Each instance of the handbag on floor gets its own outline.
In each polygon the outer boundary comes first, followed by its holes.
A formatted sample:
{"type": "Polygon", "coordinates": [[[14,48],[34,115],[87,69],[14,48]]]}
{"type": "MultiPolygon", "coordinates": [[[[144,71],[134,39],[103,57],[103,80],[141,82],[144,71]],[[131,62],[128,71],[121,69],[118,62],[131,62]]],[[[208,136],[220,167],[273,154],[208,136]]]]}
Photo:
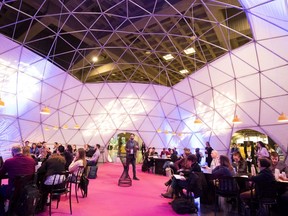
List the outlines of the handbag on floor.
{"type": "Polygon", "coordinates": [[[175,198],[171,203],[171,205],[174,211],[178,214],[188,214],[197,213],[197,209],[195,205],[194,199],[191,200],[191,198],[188,199],[183,197],[178,197],[180,198],[175,198]]]}

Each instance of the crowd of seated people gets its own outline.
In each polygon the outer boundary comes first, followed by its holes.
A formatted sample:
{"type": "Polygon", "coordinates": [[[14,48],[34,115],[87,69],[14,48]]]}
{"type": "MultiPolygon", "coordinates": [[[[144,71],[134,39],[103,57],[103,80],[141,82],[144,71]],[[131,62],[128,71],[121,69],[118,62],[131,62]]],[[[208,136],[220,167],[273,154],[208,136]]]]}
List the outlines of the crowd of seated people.
{"type": "MultiPolygon", "coordinates": [[[[203,169],[211,169],[211,179],[220,179],[224,177],[238,177],[234,179],[238,185],[239,195],[240,199],[239,202],[247,206],[251,201],[251,199],[255,199],[260,193],[268,187],[270,183],[278,179],[281,181],[286,181],[286,184],[282,185],[281,189],[277,188],[278,189],[277,193],[278,197],[277,201],[280,206],[280,208],[287,212],[288,190],[288,166],[283,161],[279,161],[279,155],[275,152],[270,152],[269,157],[264,153],[265,156],[259,156],[257,159],[256,173],[252,175],[251,169],[248,169],[247,162],[237,150],[233,152],[231,159],[225,155],[219,155],[217,151],[213,150],[211,153],[212,160],[210,166],[202,166],[203,169]],[[278,172],[277,179],[274,177],[278,172]],[[248,182],[254,182],[253,188],[251,183],[248,182]],[[264,189],[261,184],[266,185],[264,189]]],[[[165,184],[165,186],[169,186],[166,193],[162,193],[161,195],[166,198],[171,198],[175,197],[175,191],[176,194],[184,188],[187,188],[187,184],[191,184],[191,178],[198,178],[193,175],[188,176],[186,172],[185,178],[176,178],[173,175],[165,184]]],[[[190,156],[179,159],[174,163],[175,173],[183,175],[180,171],[180,167],[188,168],[190,172],[202,172],[197,168],[200,161],[195,155],[191,156],[191,153],[186,150],[183,155],[188,154],[190,156]],[[195,161],[190,159],[195,156],[195,161]]],[[[257,144],[263,148],[261,143],[257,144]]],[[[216,184],[214,180],[212,184],[216,184]]],[[[199,187],[196,185],[195,183],[194,187],[199,187]]],[[[228,199],[226,201],[231,202],[228,199]]],[[[240,209],[241,212],[244,209],[240,209]]],[[[261,151],[259,147],[259,152],[261,151]]],[[[262,149],[263,152],[266,151],[262,149]]]]}
{"type": "MultiPolygon", "coordinates": [[[[31,175],[35,175],[36,182],[41,194],[40,202],[37,206],[37,211],[44,211],[46,207],[46,204],[49,200],[48,193],[52,186],[54,179],[56,179],[57,186],[53,186],[54,189],[58,187],[63,187],[62,183],[68,176],[73,179],[73,176],[77,175],[78,169],[80,166],[85,168],[89,160],[86,160],[86,151],[82,148],[75,148],[77,153],[73,157],[73,149],[71,145],[66,145],[66,148],[62,145],[55,142],[54,147],[52,151],[47,147],[46,142],[34,143],[30,144],[27,140],[23,146],[18,145],[12,146],[12,158],[6,159],[0,169],[0,179],[8,173],[8,185],[2,185],[0,188],[0,215],[4,215],[4,204],[5,200],[10,199],[12,188],[14,188],[14,180],[16,176],[31,175]],[[38,161],[40,165],[37,165],[38,161]]],[[[90,162],[100,155],[99,150],[100,146],[99,143],[94,149],[90,162]],[[94,156],[95,152],[99,153],[94,156]]]]}

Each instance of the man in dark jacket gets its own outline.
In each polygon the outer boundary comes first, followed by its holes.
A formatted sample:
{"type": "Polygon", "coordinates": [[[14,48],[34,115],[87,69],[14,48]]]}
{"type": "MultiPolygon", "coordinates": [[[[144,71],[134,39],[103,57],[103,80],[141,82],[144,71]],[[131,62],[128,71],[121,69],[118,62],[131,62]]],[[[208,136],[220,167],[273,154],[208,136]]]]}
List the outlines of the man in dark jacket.
{"type": "Polygon", "coordinates": [[[22,149],[20,145],[17,145],[12,147],[12,155],[13,157],[8,159],[4,162],[3,166],[0,170],[0,178],[4,178],[2,177],[6,174],[8,174],[8,185],[2,185],[0,188],[0,215],[4,215],[4,202],[5,200],[10,198],[12,189],[13,189],[14,185],[14,181],[17,176],[29,175],[33,175],[35,172],[35,166],[36,164],[34,160],[30,157],[24,156],[22,153],[22,149]]]}
{"type": "MultiPolygon", "coordinates": [[[[250,177],[250,179],[249,180],[255,183],[255,190],[252,191],[252,196],[255,197],[260,197],[263,192],[263,190],[269,189],[269,185],[272,186],[272,184],[276,181],[274,176],[270,168],[271,164],[270,160],[266,158],[259,158],[257,163],[260,170],[260,171],[258,174],[258,175],[250,177]]],[[[240,199],[246,204],[248,204],[251,199],[251,192],[249,191],[247,191],[240,194],[240,199]]]]}

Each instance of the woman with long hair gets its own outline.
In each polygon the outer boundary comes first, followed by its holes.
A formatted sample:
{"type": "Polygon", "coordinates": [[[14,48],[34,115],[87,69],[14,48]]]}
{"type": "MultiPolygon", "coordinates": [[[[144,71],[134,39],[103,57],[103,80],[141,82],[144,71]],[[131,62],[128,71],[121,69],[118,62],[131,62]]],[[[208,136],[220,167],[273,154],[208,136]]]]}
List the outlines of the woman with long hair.
{"type": "Polygon", "coordinates": [[[69,172],[75,175],[77,175],[78,169],[79,167],[83,166],[85,168],[87,163],[86,160],[85,152],[84,148],[79,148],[77,151],[76,155],[73,160],[71,164],[69,166],[69,172]]]}
{"type": "Polygon", "coordinates": [[[212,174],[213,178],[217,178],[233,176],[235,175],[233,168],[228,157],[224,155],[220,155],[220,160],[219,158],[220,165],[215,168],[212,170],[212,174]]]}

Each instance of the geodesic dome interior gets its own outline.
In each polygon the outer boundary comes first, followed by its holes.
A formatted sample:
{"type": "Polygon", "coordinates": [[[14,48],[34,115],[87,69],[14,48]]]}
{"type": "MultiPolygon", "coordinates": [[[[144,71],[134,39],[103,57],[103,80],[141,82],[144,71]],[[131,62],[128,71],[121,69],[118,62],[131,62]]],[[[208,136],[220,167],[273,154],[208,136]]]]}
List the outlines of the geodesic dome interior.
{"type": "Polygon", "coordinates": [[[260,0],[254,1],[175,1],[161,0],[149,1],[149,5],[140,0],[114,1],[49,1],[3,1],[0,5],[0,53],[1,97],[6,106],[0,109],[1,121],[0,146],[1,152],[7,152],[11,145],[25,140],[67,143],[81,146],[86,143],[108,145],[111,137],[118,133],[125,132],[135,133],[149,146],[161,147],[196,148],[204,148],[206,141],[210,141],[212,147],[223,153],[227,153],[233,133],[241,129],[253,129],[266,134],[274,140],[283,150],[287,150],[287,123],[280,123],[276,121],[281,112],[288,113],[287,39],[288,35],[287,0],[267,1],[260,0]],[[45,105],[51,109],[51,115],[40,115],[40,111],[45,105]],[[192,46],[196,52],[187,56],[183,50],[192,46]],[[241,118],[242,124],[233,124],[232,119],[236,115],[241,118]],[[162,59],[164,54],[172,54],[173,60],[162,59]],[[91,62],[92,55],[98,56],[99,62],[91,62]],[[203,124],[193,124],[196,118],[200,118],[203,124]],[[187,69],[186,73],[180,73],[180,69],[187,69]]]}

